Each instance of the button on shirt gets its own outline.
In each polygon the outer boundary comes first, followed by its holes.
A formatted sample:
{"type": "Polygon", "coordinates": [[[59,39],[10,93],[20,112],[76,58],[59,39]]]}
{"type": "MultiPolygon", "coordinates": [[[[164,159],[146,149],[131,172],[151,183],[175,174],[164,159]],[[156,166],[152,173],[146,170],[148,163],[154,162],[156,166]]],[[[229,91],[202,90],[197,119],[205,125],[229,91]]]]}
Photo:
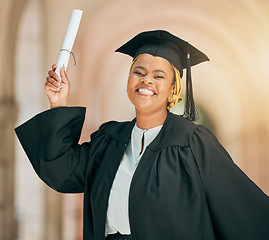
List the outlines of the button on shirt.
{"type": "Polygon", "coordinates": [[[129,219],[129,211],[128,207],[129,203],[129,191],[132,178],[138,164],[146,148],[155,138],[158,134],[162,127],[162,125],[146,130],[141,129],[135,124],[131,134],[131,140],[128,145],[124,154],[116,175],[111,189],[110,194],[108,205],[106,226],[106,230],[105,235],[112,234],[119,232],[122,234],[131,234],[130,230],[129,219]],[[141,151],[143,146],[143,151],[141,151]]]}

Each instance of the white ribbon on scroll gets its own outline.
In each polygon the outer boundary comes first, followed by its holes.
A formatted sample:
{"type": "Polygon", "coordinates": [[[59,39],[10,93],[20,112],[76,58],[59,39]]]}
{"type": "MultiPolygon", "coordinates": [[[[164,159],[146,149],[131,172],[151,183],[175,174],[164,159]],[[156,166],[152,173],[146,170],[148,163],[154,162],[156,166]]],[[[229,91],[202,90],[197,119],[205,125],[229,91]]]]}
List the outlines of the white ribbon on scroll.
{"type": "Polygon", "coordinates": [[[64,66],[66,71],[72,49],[77,33],[81,19],[83,11],[76,9],[74,10],[73,10],[72,14],[67,31],[65,37],[60,54],[57,64],[57,67],[55,71],[60,78],[61,80],[60,74],[60,70],[64,64],[64,66]]]}

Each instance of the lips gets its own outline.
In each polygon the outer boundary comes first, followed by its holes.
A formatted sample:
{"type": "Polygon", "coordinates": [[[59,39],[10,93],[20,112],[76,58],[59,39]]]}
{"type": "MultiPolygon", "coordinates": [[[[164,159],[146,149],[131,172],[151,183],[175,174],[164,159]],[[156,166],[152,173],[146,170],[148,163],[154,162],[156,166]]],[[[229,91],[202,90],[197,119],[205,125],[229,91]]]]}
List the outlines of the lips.
{"type": "Polygon", "coordinates": [[[149,88],[141,87],[142,88],[137,88],[136,91],[137,92],[141,95],[148,96],[152,96],[156,95],[156,92],[153,90],[149,88]]]}

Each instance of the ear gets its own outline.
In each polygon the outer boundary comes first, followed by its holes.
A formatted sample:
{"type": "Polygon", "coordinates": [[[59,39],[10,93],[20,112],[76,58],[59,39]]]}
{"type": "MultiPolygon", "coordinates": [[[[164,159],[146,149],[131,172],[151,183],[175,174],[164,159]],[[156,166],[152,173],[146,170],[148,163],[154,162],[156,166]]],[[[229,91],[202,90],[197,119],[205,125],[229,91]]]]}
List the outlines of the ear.
{"type": "Polygon", "coordinates": [[[168,99],[172,99],[175,87],[175,84],[173,84],[172,86],[171,84],[171,89],[170,90],[168,99]]]}

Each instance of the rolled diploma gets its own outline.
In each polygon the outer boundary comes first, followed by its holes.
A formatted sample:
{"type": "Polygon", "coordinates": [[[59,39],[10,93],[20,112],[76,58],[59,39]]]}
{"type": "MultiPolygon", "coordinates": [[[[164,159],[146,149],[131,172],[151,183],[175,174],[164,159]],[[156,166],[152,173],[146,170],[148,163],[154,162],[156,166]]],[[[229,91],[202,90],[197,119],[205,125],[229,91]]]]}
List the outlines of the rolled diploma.
{"type": "Polygon", "coordinates": [[[60,74],[60,70],[64,64],[64,66],[66,71],[72,49],[77,33],[82,15],[83,11],[76,9],[72,11],[72,14],[67,31],[65,37],[57,64],[57,67],[55,71],[60,78],[61,80],[60,74]]]}

